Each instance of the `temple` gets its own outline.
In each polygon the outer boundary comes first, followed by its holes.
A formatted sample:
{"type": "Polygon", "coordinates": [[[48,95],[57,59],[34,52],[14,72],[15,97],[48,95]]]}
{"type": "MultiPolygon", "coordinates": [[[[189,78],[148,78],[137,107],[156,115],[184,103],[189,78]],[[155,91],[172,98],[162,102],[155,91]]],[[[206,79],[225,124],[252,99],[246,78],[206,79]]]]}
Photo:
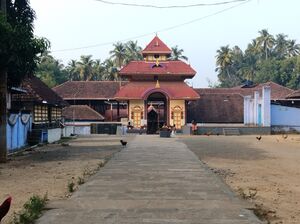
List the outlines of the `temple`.
{"type": "Polygon", "coordinates": [[[157,132],[164,124],[170,126],[176,125],[176,129],[180,129],[187,123],[187,106],[188,102],[199,98],[199,94],[185,83],[185,79],[193,78],[196,73],[191,66],[180,60],[170,60],[171,53],[171,49],[156,36],[142,52],[144,59],[143,61],[132,61],[120,70],[119,76],[124,79],[126,79],[130,82],[126,85],[122,86],[115,96],[115,100],[123,102],[127,102],[128,108],[129,121],[132,122],[132,126],[136,128],[147,128],[147,133],[152,134],[157,132]]]}
{"type": "MultiPolygon", "coordinates": [[[[158,133],[162,125],[175,126],[178,133],[189,134],[191,122],[195,121],[202,127],[198,129],[198,134],[209,133],[225,133],[224,128],[239,129],[240,132],[252,129],[257,132],[259,126],[260,133],[270,133],[270,126],[288,124],[282,122],[282,117],[298,117],[296,116],[286,116],[282,113],[294,113],[295,107],[300,108],[299,92],[272,82],[256,84],[249,81],[242,85],[230,88],[192,88],[186,84],[184,80],[193,78],[196,72],[190,65],[180,60],[171,60],[171,50],[159,37],[155,36],[142,52],[143,60],[130,62],[120,70],[119,75],[122,81],[68,81],[53,88],[57,94],[71,105],[77,105],[77,107],[70,107],[63,110],[63,116],[68,125],[74,125],[79,129],[78,134],[96,133],[101,134],[116,134],[116,127],[121,125],[131,127],[130,133],[144,133],[153,134],[158,133]],[[282,110],[283,106],[289,109],[282,110]]],[[[300,125],[297,121],[292,120],[288,125],[300,125]]]]}

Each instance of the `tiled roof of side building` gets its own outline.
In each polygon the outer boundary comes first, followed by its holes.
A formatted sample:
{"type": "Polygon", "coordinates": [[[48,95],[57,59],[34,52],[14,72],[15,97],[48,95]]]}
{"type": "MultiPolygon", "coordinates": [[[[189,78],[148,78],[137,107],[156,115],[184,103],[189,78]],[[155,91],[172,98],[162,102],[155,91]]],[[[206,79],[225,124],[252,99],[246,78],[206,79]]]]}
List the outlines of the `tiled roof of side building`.
{"type": "Polygon", "coordinates": [[[72,81],[68,81],[66,82],[53,88],[54,91],[64,99],[66,100],[77,99],[94,99],[103,100],[110,99],[114,98],[115,94],[119,91],[120,87],[125,85],[129,82],[123,81],[72,81]]]}
{"type": "Polygon", "coordinates": [[[87,121],[103,121],[104,119],[104,117],[96,111],[94,110],[90,107],[86,105],[72,105],[68,107],[63,108],[63,114],[62,112],[63,118],[64,116],[66,120],[87,121]]]}
{"type": "Polygon", "coordinates": [[[300,89],[298,90],[296,90],[291,93],[292,94],[287,95],[287,97],[285,98],[290,99],[300,99],[300,89]]]}
{"type": "Polygon", "coordinates": [[[66,106],[67,104],[59,95],[38,78],[32,75],[27,77],[21,82],[21,85],[19,86],[27,92],[25,93],[13,95],[13,100],[26,101],[32,101],[41,103],[45,103],[60,106],[66,106]]]}
{"type": "Polygon", "coordinates": [[[196,91],[200,94],[200,99],[190,102],[188,108],[188,114],[191,120],[195,120],[199,123],[243,123],[243,96],[239,94],[229,93],[225,94],[219,93],[211,93],[207,94],[200,91],[196,91]]]}
{"type": "Polygon", "coordinates": [[[241,86],[239,86],[231,88],[202,88],[196,89],[200,96],[203,94],[217,94],[215,93],[222,94],[240,94],[244,96],[250,95],[254,95],[254,91],[258,91],[261,92],[263,86],[270,86],[271,90],[271,99],[273,100],[284,99],[290,94],[294,91],[293,90],[273,82],[267,82],[265,83],[258,84],[250,87],[244,88],[241,86]]]}
{"type": "Polygon", "coordinates": [[[172,51],[171,50],[165,43],[158,38],[158,36],[155,36],[152,40],[145,48],[142,52],[143,54],[148,53],[162,53],[171,54],[172,51]]]}
{"type": "Polygon", "coordinates": [[[189,65],[182,61],[178,60],[176,61],[160,61],[158,66],[157,67],[155,62],[141,61],[132,61],[121,69],[120,74],[121,75],[147,75],[151,74],[156,75],[175,75],[188,76],[193,77],[196,73],[196,71],[189,65]]]}

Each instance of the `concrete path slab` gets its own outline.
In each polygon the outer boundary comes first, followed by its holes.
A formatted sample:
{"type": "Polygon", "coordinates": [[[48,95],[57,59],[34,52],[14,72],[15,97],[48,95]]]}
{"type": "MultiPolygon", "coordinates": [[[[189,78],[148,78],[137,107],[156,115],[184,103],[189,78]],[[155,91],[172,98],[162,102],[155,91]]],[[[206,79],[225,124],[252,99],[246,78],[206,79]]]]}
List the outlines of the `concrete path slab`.
{"type": "Polygon", "coordinates": [[[54,202],[49,205],[52,209],[48,211],[38,220],[38,224],[59,224],[64,223],[83,224],[107,223],[138,224],[142,223],[153,224],[192,224],[196,223],[211,224],[256,224],[261,223],[252,212],[246,209],[249,205],[245,202],[238,199],[216,174],[212,172],[188,149],[184,143],[178,141],[174,138],[160,138],[156,136],[142,136],[135,138],[104,167],[76,192],[70,199],[54,202]]]}

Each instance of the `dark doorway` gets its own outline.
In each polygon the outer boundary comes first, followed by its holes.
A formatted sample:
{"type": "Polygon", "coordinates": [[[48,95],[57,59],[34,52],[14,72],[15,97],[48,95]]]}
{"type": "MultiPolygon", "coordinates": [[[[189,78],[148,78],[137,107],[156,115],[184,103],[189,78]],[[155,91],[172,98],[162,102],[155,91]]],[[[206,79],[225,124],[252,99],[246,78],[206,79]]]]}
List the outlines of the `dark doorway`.
{"type": "Polygon", "coordinates": [[[148,134],[156,134],[158,129],[158,116],[157,112],[153,109],[149,112],[148,111],[147,127],[148,131],[147,129],[148,134]]]}
{"type": "Polygon", "coordinates": [[[158,130],[165,124],[167,124],[167,99],[165,95],[161,93],[157,92],[150,94],[147,100],[147,133],[150,134],[154,134],[158,133],[158,130]]]}

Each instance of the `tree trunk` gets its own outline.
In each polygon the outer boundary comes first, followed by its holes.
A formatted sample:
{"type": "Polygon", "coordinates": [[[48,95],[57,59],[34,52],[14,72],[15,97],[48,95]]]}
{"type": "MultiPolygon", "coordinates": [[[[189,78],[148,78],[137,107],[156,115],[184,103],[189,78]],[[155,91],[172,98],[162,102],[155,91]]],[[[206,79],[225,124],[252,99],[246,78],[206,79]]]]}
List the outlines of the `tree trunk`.
{"type": "Polygon", "coordinates": [[[5,16],[6,14],[7,9],[6,6],[6,0],[0,0],[0,9],[4,14],[5,16]]]}
{"type": "Polygon", "coordinates": [[[7,146],[6,135],[7,115],[7,106],[6,102],[7,92],[7,72],[4,70],[0,70],[0,162],[6,162],[7,156],[7,146]]]}

